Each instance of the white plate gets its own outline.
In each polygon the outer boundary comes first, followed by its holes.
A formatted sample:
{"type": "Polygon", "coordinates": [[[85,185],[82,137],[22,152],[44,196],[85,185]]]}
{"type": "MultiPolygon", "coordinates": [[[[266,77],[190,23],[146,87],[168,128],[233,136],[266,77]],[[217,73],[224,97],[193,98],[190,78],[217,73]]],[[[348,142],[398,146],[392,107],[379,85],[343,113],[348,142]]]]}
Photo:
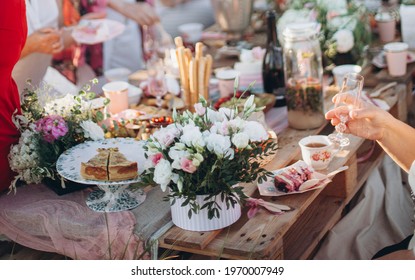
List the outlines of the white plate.
{"type": "MultiPolygon", "coordinates": [[[[295,166],[306,166],[313,171],[311,176],[312,180],[317,179],[314,185],[312,184],[304,190],[295,191],[291,192],[284,192],[277,189],[274,183],[274,177],[270,178],[266,181],[261,184],[258,184],[259,193],[263,196],[282,196],[302,193],[313,190],[322,188],[328,184],[332,180],[326,175],[315,171],[304,162],[300,160],[292,165],[288,166],[284,168],[272,171],[275,175],[295,166]]],[[[303,183],[303,185],[308,184],[310,180],[303,183]]]]}
{"type": "Polygon", "coordinates": [[[83,20],[73,29],[72,36],[78,43],[91,45],[99,43],[112,39],[125,31],[125,25],[117,21],[108,19],[93,19],[91,20],[83,20]],[[89,33],[84,27],[89,27],[97,31],[93,33],[89,33]]]}
{"type": "Polygon", "coordinates": [[[144,171],[144,167],[145,159],[143,146],[145,142],[143,141],[138,141],[131,138],[115,138],[111,139],[106,139],[98,141],[88,141],[73,147],[61,154],[56,163],[56,167],[59,174],[66,179],[83,184],[100,185],[118,185],[134,183],[140,181],[139,176],[136,178],[128,180],[112,182],[108,181],[90,180],[84,179],[81,175],[80,171],[81,167],[81,162],[86,162],[96,155],[98,148],[104,148],[117,147],[121,153],[123,153],[128,160],[138,163],[138,175],[144,171]]]}

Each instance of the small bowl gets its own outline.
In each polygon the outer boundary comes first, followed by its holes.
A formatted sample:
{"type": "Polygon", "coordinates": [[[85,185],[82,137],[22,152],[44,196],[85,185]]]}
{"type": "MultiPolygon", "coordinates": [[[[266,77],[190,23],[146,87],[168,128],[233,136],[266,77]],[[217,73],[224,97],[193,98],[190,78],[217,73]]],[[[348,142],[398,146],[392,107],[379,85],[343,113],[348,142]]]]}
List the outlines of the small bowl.
{"type": "Polygon", "coordinates": [[[179,26],[178,25],[178,30],[183,38],[184,41],[192,43],[195,43],[201,40],[203,28],[204,28],[203,24],[199,23],[186,23],[188,24],[183,24],[179,26]]]}
{"type": "Polygon", "coordinates": [[[132,106],[136,105],[140,102],[141,98],[141,97],[143,93],[142,89],[132,85],[129,85],[128,92],[128,102],[130,106],[132,106]]]}
{"type": "Polygon", "coordinates": [[[115,81],[123,81],[128,82],[128,78],[132,71],[127,68],[116,68],[105,71],[104,74],[105,78],[110,82],[115,81]]]}

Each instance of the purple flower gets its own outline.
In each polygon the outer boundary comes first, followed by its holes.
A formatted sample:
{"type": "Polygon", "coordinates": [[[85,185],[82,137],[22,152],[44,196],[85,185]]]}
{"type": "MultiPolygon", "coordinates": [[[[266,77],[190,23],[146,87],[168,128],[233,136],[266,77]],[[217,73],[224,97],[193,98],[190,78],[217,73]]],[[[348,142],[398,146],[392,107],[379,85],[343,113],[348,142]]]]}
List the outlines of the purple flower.
{"type": "Polygon", "coordinates": [[[52,116],[48,116],[41,119],[36,122],[36,131],[40,132],[43,136],[44,140],[50,143],[51,143],[56,140],[60,137],[65,136],[68,131],[68,129],[67,125],[65,121],[61,116],[57,115],[50,115],[52,116]]]}

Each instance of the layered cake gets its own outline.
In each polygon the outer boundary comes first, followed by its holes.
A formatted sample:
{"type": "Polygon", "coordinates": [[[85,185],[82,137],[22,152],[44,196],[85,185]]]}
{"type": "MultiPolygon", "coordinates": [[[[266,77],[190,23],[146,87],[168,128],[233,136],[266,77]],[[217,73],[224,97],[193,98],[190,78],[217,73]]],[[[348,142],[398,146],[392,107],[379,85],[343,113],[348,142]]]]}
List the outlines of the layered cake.
{"type": "Polygon", "coordinates": [[[274,176],[274,183],[276,187],[279,191],[287,193],[299,191],[299,187],[305,182],[312,179],[313,170],[306,166],[294,166],[287,168],[283,171],[279,173],[274,176]]]}
{"type": "Polygon", "coordinates": [[[126,180],[131,179],[136,177],[138,173],[138,169],[137,162],[133,162],[126,159],[124,155],[116,148],[100,148],[96,151],[99,153],[89,160],[89,161],[81,163],[81,175],[84,179],[106,181],[115,181],[126,180]]]}

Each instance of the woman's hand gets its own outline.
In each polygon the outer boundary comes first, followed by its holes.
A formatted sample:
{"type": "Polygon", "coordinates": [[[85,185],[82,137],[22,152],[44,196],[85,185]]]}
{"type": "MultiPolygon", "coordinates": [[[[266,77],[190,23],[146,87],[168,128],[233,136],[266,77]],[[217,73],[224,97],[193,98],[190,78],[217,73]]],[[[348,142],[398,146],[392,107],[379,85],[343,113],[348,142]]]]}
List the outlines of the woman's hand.
{"type": "Polygon", "coordinates": [[[160,20],[154,8],[149,4],[144,2],[128,3],[118,0],[112,0],[107,3],[108,7],[112,8],[126,17],[132,19],[140,25],[146,25],[150,26],[160,21],[160,20]]]}
{"type": "Polygon", "coordinates": [[[62,32],[56,29],[47,27],[37,30],[28,36],[26,43],[22,52],[21,57],[23,57],[33,53],[55,54],[61,52],[64,46],[62,36],[62,32]]]}
{"type": "MultiPolygon", "coordinates": [[[[347,123],[347,129],[344,133],[348,133],[371,140],[381,140],[389,123],[395,119],[387,112],[374,105],[359,99],[358,109],[349,110],[347,106],[341,106],[331,110],[326,113],[325,118],[331,120],[332,125],[336,125],[341,121],[336,117],[341,113],[349,114],[349,119],[347,123]]],[[[352,106],[355,102],[355,98],[353,95],[346,93],[340,93],[333,97],[333,102],[340,102],[352,106]]]]}

